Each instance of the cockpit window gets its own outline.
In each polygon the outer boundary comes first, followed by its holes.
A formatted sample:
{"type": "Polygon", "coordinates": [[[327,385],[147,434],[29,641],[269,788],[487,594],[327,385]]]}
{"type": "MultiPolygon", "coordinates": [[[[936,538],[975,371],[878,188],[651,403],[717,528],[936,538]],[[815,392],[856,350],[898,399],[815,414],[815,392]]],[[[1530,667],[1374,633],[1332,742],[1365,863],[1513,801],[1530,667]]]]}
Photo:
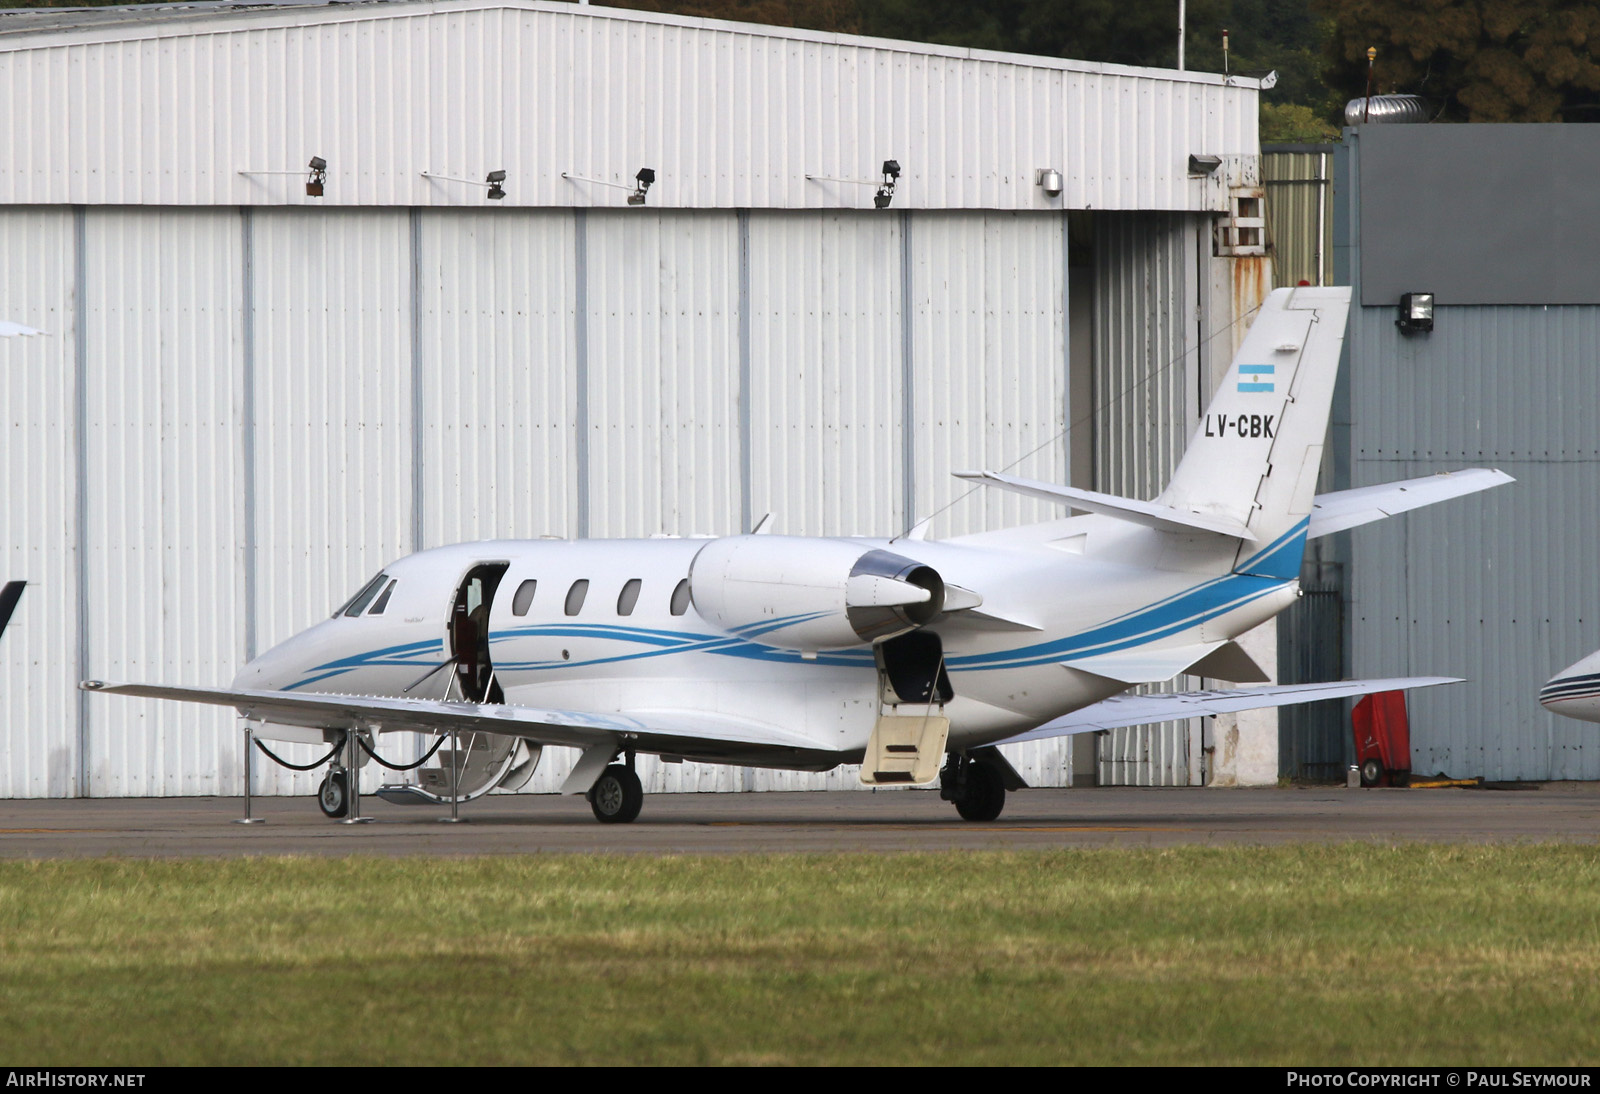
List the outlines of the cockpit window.
{"type": "Polygon", "coordinates": [[[337,618],[341,614],[352,617],[360,614],[388,579],[386,573],[380,572],[366,584],[349,600],[333,613],[333,617],[337,618]]]}
{"type": "Polygon", "coordinates": [[[368,613],[370,615],[381,615],[385,610],[397,583],[397,580],[391,580],[376,600],[368,613]]]}

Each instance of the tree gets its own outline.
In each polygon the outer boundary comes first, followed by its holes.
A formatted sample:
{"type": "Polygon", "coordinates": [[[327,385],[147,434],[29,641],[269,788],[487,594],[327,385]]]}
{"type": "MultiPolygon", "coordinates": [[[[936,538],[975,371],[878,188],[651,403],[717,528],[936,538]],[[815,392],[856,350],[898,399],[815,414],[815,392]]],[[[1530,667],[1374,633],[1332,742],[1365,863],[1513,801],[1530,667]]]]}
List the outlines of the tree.
{"type": "Polygon", "coordinates": [[[1479,122],[1600,121],[1600,4],[1592,0],[1316,0],[1320,10],[1333,18],[1336,26],[1329,46],[1328,82],[1351,98],[1364,94],[1367,76],[1366,49],[1376,47],[1373,93],[1405,92],[1422,95],[1436,104],[1443,118],[1479,122]]]}

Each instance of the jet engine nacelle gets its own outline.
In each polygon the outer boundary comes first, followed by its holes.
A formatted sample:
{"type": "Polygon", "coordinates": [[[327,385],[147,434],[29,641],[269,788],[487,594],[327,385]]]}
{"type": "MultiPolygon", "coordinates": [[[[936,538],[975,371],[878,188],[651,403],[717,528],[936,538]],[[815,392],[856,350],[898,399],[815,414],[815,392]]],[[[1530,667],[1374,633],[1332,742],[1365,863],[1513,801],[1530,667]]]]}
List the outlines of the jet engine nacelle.
{"type": "Polygon", "coordinates": [[[704,618],[732,634],[775,647],[811,651],[855,647],[887,639],[929,623],[944,609],[945,583],[933,568],[889,551],[865,547],[857,541],[750,535],[713,540],[700,550],[691,566],[690,587],[696,611],[704,618]]]}

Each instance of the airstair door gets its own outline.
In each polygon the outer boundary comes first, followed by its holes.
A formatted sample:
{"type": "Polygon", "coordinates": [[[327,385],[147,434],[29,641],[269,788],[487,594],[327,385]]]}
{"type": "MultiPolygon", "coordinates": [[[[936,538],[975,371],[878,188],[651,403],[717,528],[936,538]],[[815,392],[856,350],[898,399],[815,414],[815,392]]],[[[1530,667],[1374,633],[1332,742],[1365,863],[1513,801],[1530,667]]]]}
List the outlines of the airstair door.
{"type": "Polygon", "coordinates": [[[510,564],[504,562],[480,563],[469,570],[458,587],[448,623],[449,652],[455,666],[450,697],[477,703],[502,703],[505,697],[494,675],[489,627],[490,610],[496,590],[510,564]]]}
{"type": "Polygon", "coordinates": [[[938,777],[948,737],[949,721],[943,711],[954,693],[944,666],[940,636],[919,629],[876,646],[880,685],[880,711],[863,760],[860,778],[865,785],[925,785],[938,777]]]}

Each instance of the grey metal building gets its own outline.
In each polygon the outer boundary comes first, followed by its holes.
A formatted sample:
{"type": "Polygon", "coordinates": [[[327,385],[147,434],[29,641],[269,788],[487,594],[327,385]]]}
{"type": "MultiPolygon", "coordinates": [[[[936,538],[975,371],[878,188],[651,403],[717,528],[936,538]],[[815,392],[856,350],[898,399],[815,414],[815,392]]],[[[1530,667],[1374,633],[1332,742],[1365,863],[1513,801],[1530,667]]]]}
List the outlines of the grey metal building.
{"type": "MultiPolygon", "coordinates": [[[[1014,495],[967,494],[946,472],[984,466],[1151,497],[1163,482],[1266,282],[1255,130],[1260,80],[998,54],[527,0],[0,11],[0,316],[46,329],[47,338],[0,339],[1,576],[30,582],[0,649],[0,796],[239,793],[241,739],[228,712],[84,695],[81,677],[209,684],[228,680],[242,660],[314,622],[386,560],[430,545],[489,537],[736,533],[767,512],[789,534],[889,534],[933,513],[938,536],[1054,515],[1014,495]]],[[[1192,782],[1204,764],[1196,725],[1119,732],[1103,744],[1102,780],[1192,782]]],[[[643,772],[651,791],[851,785],[849,771],[821,777],[669,765],[643,772]]],[[[1063,783],[1074,767],[1068,744],[1049,742],[1016,757],[1035,783],[1063,783]]],[[[258,792],[310,792],[314,776],[262,771],[258,792]]],[[[558,785],[567,757],[553,756],[534,786],[558,785]]]]}
{"type": "Polygon", "coordinates": [[[1338,153],[1336,279],[1356,289],[1348,346],[1348,391],[1333,440],[1349,461],[1336,468],[1337,485],[1364,485],[1470,466],[1498,466],[1518,479],[1512,485],[1356,530],[1330,546],[1330,560],[1347,575],[1346,648],[1354,675],[1445,674],[1467,677],[1467,683],[1412,694],[1413,770],[1506,780],[1600,779],[1600,745],[1591,726],[1547,714],[1535,699],[1543,680],[1600,644],[1600,503],[1600,188],[1600,128],[1581,125],[1375,125],[1348,131],[1338,153]],[[1403,333],[1396,323],[1402,293],[1434,293],[1434,326],[1429,333],[1403,333]]]}

